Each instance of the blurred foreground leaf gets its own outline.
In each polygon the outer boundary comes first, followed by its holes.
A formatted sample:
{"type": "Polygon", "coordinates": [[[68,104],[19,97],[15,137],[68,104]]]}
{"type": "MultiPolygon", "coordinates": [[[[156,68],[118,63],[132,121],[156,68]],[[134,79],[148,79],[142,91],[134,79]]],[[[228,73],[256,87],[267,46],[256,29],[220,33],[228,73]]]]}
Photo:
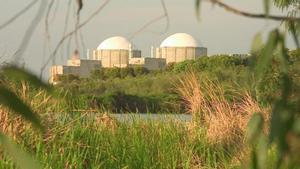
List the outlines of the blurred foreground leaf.
{"type": "Polygon", "coordinates": [[[29,121],[36,127],[42,130],[43,130],[43,126],[42,126],[38,117],[31,109],[28,105],[27,105],[14,93],[5,87],[1,85],[0,86],[0,104],[1,104],[7,107],[12,110],[16,113],[20,115],[29,121]]]}
{"type": "Polygon", "coordinates": [[[9,67],[4,67],[2,70],[4,75],[10,79],[16,80],[21,81],[19,80],[24,80],[29,82],[36,87],[41,88],[49,92],[52,92],[52,87],[49,85],[43,82],[36,76],[22,69],[15,66],[7,66],[9,67]]]}
{"type": "Polygon", "coordinates": [[[251,49],[251,53],[253,54],[254,52],[254,54],[262,50],[262,49],[264,45],[262,35],[261,33],[257,33],[254,38],[252,42],[251,49]]]}
{"type": "Polygon", "coordinates": [[[293,130],[296,134],[300,134],[300,119],[296,119],[293,126],[293,130]]]}
{"type": "Polygon", "coordinates": [[[259,77],[259,79],[263,78],[262,76],[264,75],[265,71],[271,64],[273,57],[274,52],[277,46],[279,37],[279,33],[277,29],[276,29],[270,33],[268,40],[262,52],[262,56],[259,60],[255,74],[259,77]]]}
{"type": "Polygon", "coordinates": [[[201,0],[196,0],[195,3],[196,3],[195,6],[196,10],[195,8],[196,11],[196,15],[198,20],[200,19],[200,12],[201,0]]]}
{"type": "Polygon", "coordinates": [[[297,47],[298,48],[300,48],[299,35],[297,31],[296,24],[295,22],[288,22],[288,25],[292,36],[297,47]]]}
{"type": "Polygon", "coordinates": [[[7,155],[11,158],[18,168],[25,169],[39,169],[41,168],[38,162],[39,161],[34,160],[29,154],[24,151],[19,147],[15,144],[8,138],[4,135],[0,133],[0,143],[1,147],[7,155]]]}
{"type": "Polygon", "coordinates": [[[78,7],[77,11],[77,15],[79,15],[79,14],[82,9],[83,5],[83,1],[81,0],[76,0],[78,7]]]}
{"type": "Polygon", "coordinates": [[[263,0],[264,2],[264,7],[265,13],[268,17],[270,10],[270,0],[263,0]]]}
{"type": "Polygon", "coordinates": [[[259,136],[262,130],[263,124],[263,118],[261,114],[259,113],[255,113],[250,120],[247,127],[248,127],[247,130],[247,138],[250,143],[251,143],[256,140],[258,136],[259,136]]]}
{"type": "Polygon", "coordinates": [[[268,147],[268,143],[266,137],[261,136],[260,138],[259,136],[257,147],[257,151],[256,149],[257,155],[257,160],[259,168],[261,168],[262,169],[267,167],[267,157],[268,147]]]}

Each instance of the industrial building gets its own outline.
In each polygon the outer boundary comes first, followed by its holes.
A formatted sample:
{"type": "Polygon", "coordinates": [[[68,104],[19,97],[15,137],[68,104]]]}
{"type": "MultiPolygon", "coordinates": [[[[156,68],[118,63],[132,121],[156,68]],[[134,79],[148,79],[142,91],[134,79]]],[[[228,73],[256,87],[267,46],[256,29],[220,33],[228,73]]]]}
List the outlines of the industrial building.
{"type": "Polygon", "coordinates": [[[113,67],[128,67],[129,65],[129,59],[132,58],[140,58],[141,56],[141,51],[139,50],[133,49],[133,45],[125,38],[120,36],[114,36],[116,37],[112,37],[105,40],[98,46],[96,50],[93,50],[93,57],[91,57],[95,60],[101,60],[102,66],[102,67],[106,68],[113,67]]]}
{"type": "Polygon", "coordinates": [[[50,72],[51,76],[50,77],[49,82],[55,84],[58,79],[57,80],[58,75],[71,74],[76,75],[82,77],[89,77],[91,72],[93,71],[101,68],[101,62],[98,60],[80,59],[80,57],[78,51],[76,50],[71,58],[67,61],[67,65],[54,65],[52,66],[50,72]]]}
{"type": "Polygon", "coordinates": [[[165,67],[166,63],[164,59],[149,57],[142,57],[141,52],[140,50],[136,49],[134,45],[125,38],[120,36],[114,36],[103,41],[97,48],[98,49],[93,50],[92,55],[93,60],[97,60],[101,61],[101,66],[104,68],[108,68],[117,67],[121,68],[133,66],[141,66],[151,70],[163,69],[165,67]]]}
{"type": "Polygon", "coordinates": [[[145,57],[143,58],[131,58],[129,61],[129,65],[132,66],[140,66],[144,67],[149,70],[161,70],[165,68],[166,64],[166,60],[162,58],[155,58],[149,57],[145,57]]]}
{"type": "Polygon", "coordinates": [[[161,44],[159,48],[156,48],[156,58],[162,58],[166,59],[166,64],[173,62],[177,63],[186,60],[196,59],[196,58],[207,55],[207,48],[203,47],[200,47],[200,46],[196,40],[190,35],[185,33],[176,33],[166,38],[161,44]]]}
{"type": "Polygon", "coordinates": [[[146,68],[149,70],[160,70],[165,68],[167,64],[174,62],[177,63],[186,60],[195,59],[207,55],[207,48],[201,47],[197,41],[190,35],[185,33],[176,33],[166,38],[161,44],[159,48],[156,48],[156,52],[154,55],[154,49],[155,48],[151,47],[151,57],[142,57],[141,51],[137,49],[134,45],[125,38],[120,36],[116,36],[108,38],[101,42],[98,47],[91,52],[87,51],[87,59],[82,59],[81,60],[77,50],[74,54],[67,62],[67,65],[52,65],[50,74],[51,72],[50,82],[55,83],[57,75],[69,74],[73,74],[82,77],[89,77],[92,71],[102,68],[108,68],[117,67],[121,68],[135,66],[141,66],[146,68]]]}

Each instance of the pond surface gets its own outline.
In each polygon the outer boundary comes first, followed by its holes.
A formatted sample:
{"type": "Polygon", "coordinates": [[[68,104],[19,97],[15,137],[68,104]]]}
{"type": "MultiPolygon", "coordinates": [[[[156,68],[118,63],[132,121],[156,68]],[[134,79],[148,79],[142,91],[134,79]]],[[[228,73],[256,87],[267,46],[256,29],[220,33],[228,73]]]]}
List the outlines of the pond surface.
{"type": "MultiPolygon", "coordinates": [[[[128,123],[132,123],[135,120],[143,120],[148,121],[146,120],[161,121],[173,121],[188,122],[192,120],[192,116],[189,114],[146,114],[134,113],[131,113],[127,114],[109,114],[107,115],[113,118],[120,122],[128,123]]],[[[86,120],[95,120],[95,118],[104,116],[102,115],[104,114],[87,114],[83,113],[79,115],[77,114],[56,114],[57,119],[59,119],[59,121],[63,123],[67,121],[71,121],[76,119],[85,121],[86,120]]]]}
{"type": "Polygon", "coordinates": [[[191,121],[192,117],[190,114],[111,114],[109,115],[121,122],[130,122],[134,120],[134,119],[147,120],[159,120],[163,121],[176,120],[180,121],[185,122],[191,121]]]}

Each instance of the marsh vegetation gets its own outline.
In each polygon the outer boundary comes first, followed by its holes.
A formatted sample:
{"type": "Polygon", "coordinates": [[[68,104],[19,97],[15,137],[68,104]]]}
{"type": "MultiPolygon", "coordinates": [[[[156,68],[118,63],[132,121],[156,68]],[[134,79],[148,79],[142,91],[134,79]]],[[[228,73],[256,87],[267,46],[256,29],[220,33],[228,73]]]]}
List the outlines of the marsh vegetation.
{"type": "MultiPolygon", "coordinates": [[[[245,58],[225,56],[218,56],[170,65],[167,69],[159,72],[149,72],[136,76],[112,76],[106,79],[96,78],[94,73],[89,79],[71,78],[63,79],[62,83],[51,88],[52,94],[25,81],[16,81],[4,75],[1,83],[10,89],[37,113],[46,128],[44,134],[40,134],[32,125],[18,116],[9,115],[11,110],[1,106],[0,128],[4,133],[12,138],[36,159],[45,168],[244,168],[251,163],[251,148],[249,144],[251,133],[247,132],[247,125],[253,116],[259,115],[264,118],[263,135],[269,134],[272,102],[280,95],[276,91],[281,87],[281,82],[275,68],[278,64],[275,60],[262,81],[257,82],[254,73],[251,77],[251,64],[255,61],[253,57],[245,58]],[[137,116],[129,123],[118,121],[110,113],[152,113],[187,113],[192,115],[192,121],[182,121],[174,119],[156,120],[138,118],[137,116]]],[[[290,51],[289,73],[296,85],[300,84],[298,69],[300,62],[298,51],[290,51]]],[[[273,163],[278,158],[275,152],[271,147],[265,168],[273,168],[273,163]]],[[[2,155],[0,165],[5,168],[14,168],[14,164],[10,157],[2,155]]],[[[298,91],[297,87],[292,90],[298,91]]]]}

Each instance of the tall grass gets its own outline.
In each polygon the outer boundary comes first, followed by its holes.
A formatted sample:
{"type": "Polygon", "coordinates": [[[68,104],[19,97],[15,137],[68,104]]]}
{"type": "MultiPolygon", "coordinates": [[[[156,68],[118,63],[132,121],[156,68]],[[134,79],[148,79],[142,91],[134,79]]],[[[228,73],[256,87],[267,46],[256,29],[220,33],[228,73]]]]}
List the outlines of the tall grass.
{"type": "MultiPolygon", "coordinates": [[[[45,168],[139,168],[184,168],[188,169],[193,168],[231,168],[231,157],[222,150],[208,144],[201,129],[197,131],[197,136],[192,138],[185,123],[173,121],[147,121],[136,118],[130,123],[119,123],[106,115],[96,114],[94,119],[87,115],[78,114],[73,116],[71,121],[57,122],[54,129],[50,130],[46,136],[38,136],[27,130],[23,136],[21,144],[39,160],[45,168]]],[[[1,160],[0,165],[4,168],[13,168],[9,159],[1,160]]]]}
{"type": "Polygon", "coordinates": [[[178,93],[181,95],[188,110],[193,116],[195,121],[200,125],[206,128],[206,135],[209,141],[214,144],[229,145],[233,148],[231,145],[235,145],[236,148],[243,144],[247,124],[254,113],[262,113],[267,122],[269,118],[269,107],[262,108],[258,103],[247,91],[243,91],[242,93],[236,92],[231,88],[229,94],[225,92],[225,87],[221,85],[218,81],[213,81],[205,76],[199,77],[195,72],[190,72],[182,78],[176,86],[178,93]]]}
{"type": "MultiPolygon", "coordinates": [[[[30,106],[30,108],[40,116],[45,126],[52,126],[53,117],[54,113],[58,114],[62,112],[67,112],[71,110],[73,106],[69,104],[65,101],[66,97],[63,92],[58,91],[57,94],[61,96],[57,97],[58,96],[50,96],[46,91],[39,89],[34,88],[27,83],[23,81],[19,83],[20,82],[10,82],[6,82],[6,86],[20,97],[24,103],[30,106]]],[[[26,130],[34,131],[30,123],[26,121],[18,115],[14,115],[11,110],[0,105],[0,131],[8,135],[13,136],[14,140],[18,141],[18,137],[22,137],[22,136],[26,130]]]]}
{"type": "MultiPolygon", "coordinates": [[[[208,168],[231,168],[231,156],[221,149],[211,146],[205,138],[205,132],[201,128],[195,127],[191,130],[190,126],[183,122],[171,121],[147,121],[140,119],[133,119],[133,123],[121,123],[112,118],[107,114],[91,113],[91,114],[79,112],[69,113],[66,111],[73,105],[67,105],[64,103],[59,103],[56,98],[50,98],[44,93],[38,90],[32,89],[24,83],[22,87],[11,86],[22,98],[26,103],[32,106],[34,110],[40,114],[47,125],[46,133],[43,135],[38,134],[27,125],[23,120],[15,121],[16,119],[7,115],[9,110],[1,108],[1,129],[5,129],[10,125],[19,125],[24,129],[15,131],[6,130],[6,133],[15,135],[15,139],[20,145],[34,156],[46,169],[55,168],[138,168],[208,168]],[[60,110],[57,112],[52,112],[56,110],[60,110]]],[[[0,152],[0,164],[1,168],[16,168],[8,156],[6,156],[0,152]]]]}
{"type": "MultiPolygon", "coordinates": [[[[204,77],[200,78],[194,73],[190,73],[182,77],[176,87],[187,107],[187,111],[193,114],[194,120],[188,123],[169,120],[165,121],[153,121],[136,118],[130,123],[119,122],[112,118],[108,114],[100,112],[93,113],[69,112],[80,100],[71,99],[66,102],[61,102],[54,97],[50,97],[41,91],[32,89],[26,84],[21,84],[21,87],[12,86],[16,93],[21,96],[27,104],[31,105],[36,112],[40,113],[48,127],[45,135],[39,135],[21,120],[16,122],[6,114],[7,110],[0,108],[0,122],[1,129],[13,134],[23,148],[32,153],[42,164],[45,169],[56,168],[145,168],[234,168],[242,168],[243,157],[248,155],[244,140],[246,125],[253,112],[260,112],[268,118],[268,108],[262,108],[246,91],[240,98],[233,95],[234,91],[229,92],[217,82],[204,77]],[[7,126],[19,124],[24,130],[9,131],[7,126]]],[[[0,153],[0,167],[9,169],[14,167],[9,158],[0,153]]]]}

